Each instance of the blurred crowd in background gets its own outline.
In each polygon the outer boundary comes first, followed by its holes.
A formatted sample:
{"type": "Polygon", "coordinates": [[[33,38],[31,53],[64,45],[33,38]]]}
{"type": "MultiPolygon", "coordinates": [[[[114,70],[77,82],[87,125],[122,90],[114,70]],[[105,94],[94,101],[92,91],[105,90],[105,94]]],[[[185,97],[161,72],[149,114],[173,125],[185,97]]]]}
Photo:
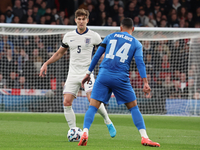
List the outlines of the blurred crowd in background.
{"type": "Polygon", "coordinates": [[[200,0],[0,0],[0,23],[14,23],[37,24],[67,25],[74,25],[74,13],[78,8],[82,8],[87,9],[90,13],[89,21],[88,25],[97,26],[119,26],[121,20],[125,17],[129,17],[133,19],[135,27],[194,27],[200,27],[200,0]]]}
{"type": "MultiPolygon", "coordinates": [[[[79,8],[88,9],[90,13],[88,25],[97,26],[120,26],[120,20],[125,17],[129,17],[133,19],[134,25],[136,27],[192,27],[200,28],[200,0],[129,0],[125,1],[121,0],[0,0],[0,23],[7,23],[41,24],[62,25],[75,25],[74,18],[74,12],[79,8]]],[[[59,34],[58,35],[38,36],[32,36],[2,35],[0,39],[0,89],[4,88],[35,89],[51,89],[62,96],[62,91],[67,75],[69,64],[69,51],[57,62],[49,66],[48,73],[45,78],[38,77],[41,65],[59,48],[63,35],[59,34]]],[[[158,97],[165,98],[182,98],[187,99],[189,96],[195,99],[200,99],[200,91],[194,91],[195,79],[194,80],[195,64],[188,67],[189,53],[189,39],[184,39],[180,40],[148,41],[141,41],[143,48],[144,60],[146,67],[148,80],[151,88],[156,90],[152,90],[152,98],[158,97]]],[[[142,88],[142,81],[133,60],[130,71],[130,80],[132,85],[135,90],[138,97],[143,97],[142,88]]],[[[96,75],[99,69],[96,68],[96,75]]]]}

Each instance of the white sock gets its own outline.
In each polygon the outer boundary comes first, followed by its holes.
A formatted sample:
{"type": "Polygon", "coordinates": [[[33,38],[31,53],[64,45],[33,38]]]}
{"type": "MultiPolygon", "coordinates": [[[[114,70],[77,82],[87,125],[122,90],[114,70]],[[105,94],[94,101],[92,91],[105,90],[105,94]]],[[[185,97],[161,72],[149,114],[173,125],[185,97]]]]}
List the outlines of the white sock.
{"type": "Polygon", "coordinates": [[[72,106],[64,106],[64,115],[69,126],[69,128],[76,127],[76,119],[75,114],[72,108],[72,106]]]}
{"type": "Polygon", "coordinates": [[[84,127],[83,132],[86,132],[89,137],[89,131],[86,127],[85,129],[84,127]]]}
{"type": "Polygon", "coordinates": [[[112,123],[108,115],[103,103],[101,103],[100,108],[99,106],[98,112],[104,119],[105,124],[111,124],[112,123]]]}
{"type": "Polygon", "coordinates": [[[140,129],[139,131],[141,135],[141,137],[148,138],[147,134],[145,129],[140,129]]]}

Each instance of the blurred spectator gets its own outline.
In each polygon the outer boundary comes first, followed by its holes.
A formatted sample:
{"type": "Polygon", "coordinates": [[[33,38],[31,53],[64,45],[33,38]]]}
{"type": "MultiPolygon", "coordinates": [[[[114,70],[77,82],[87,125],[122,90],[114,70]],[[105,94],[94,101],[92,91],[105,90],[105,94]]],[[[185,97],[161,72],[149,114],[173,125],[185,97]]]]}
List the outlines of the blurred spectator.
{"type": "Polygon", "coordinates": [[[7,10],[5,14],[6,18],[6,23],[11,23],[14,16],[15,15],[13,15],[11,10],[7,10]]]}
{"type": "Polygon", "coordinates": [[[181,20],[186,20],[187,18],[187,11],[185,7],[181,7],[179,12],[178,15],[178,19],[181,20]]]}
{"type": "Polygon", "coordinates": [[[155,18],[157,26],[160,26],[161,19],[162,15],[161,11],[158,11],[156,14],[156,18],[155,18]]]}
{"type": "Polygon", "coordinates": [[[169,27],[167,25],[167,21],[164,19],[163,18],[160,22],[160,26],[158,27],[169,27]]]}
{"type": "Polygon", "coordinates": [[[96,25],[97,15],[93,5],[91,4],[88,5],[88,10],[90,14],[89,16],[89,20],[88,25],[96,25]]]}
{"type": "Polygon", "coordinates": [[[154,8],[154,12],[155,16],[160,10],[160,6],[159,3],[155,3],[154,8]]]}
{"type": "Polygon", "coordinates": [[[18,16],[14,16],[12,20],[12,24],[13,23],[19,24],[20,22],[20,18],[18,16]]]}
{"type": "Polygon", "coordinates": [[[18,71],[21,73],[23,73],[23,67],[26,62],[27,60],[28,62],[29,58],[28,54],[26,54],[26,53],[23,48],[22,50],[21,48],[20,53],[17,60],[18,62],[18,71]]]}
{"type": "Polygon", "coordinates": [[[157,23],[154,17],[154,15],[155,14],[151,13],[148,15],[149,21],[147,25],[149,27],[157,27],[157,23]]]}
{"type": "Polygon", "coordinates": [[[195,22],[200,22],[200,6],[196,9],[196,13],[194,17],[195,18],[195,22]]]}
{"type": "Polygon", "coordinates": [[[162,56],[162,65],[161,63],[162,72],[170,72],[170,64],[168,60],[168,55],[166,54],[162,56]]]}
{"type": "Polygon", "coordinates": [[[23,16],[22,20],[21,21],[22,23],[26,23],[28,19],[28,17],[32,17],[33,21],[32,22],[36,21],[34,19],[33,13],[33,9],[28,9],[27,12],[27,14],[23,16]]]}
{"type": "Polygon", "coordinates": [[[28,9],[33,9],[34,3],[34,1],[32,0],[28,0],[27,10],[28,9]]]}
{"type": "Polygon", "coordinates": [[[153,75],[154,65],[152,61],[152,55],[153,54],[149,53],[145,55],[147,56],[144,57],[145,61],[144,60],[146,67],[146,71],[149,75],[150,73],[152,77],[153,75]]]}
{"type": "Polygon", "coordinates": [[[92,0],[84,0],[84,1],[79,7],[80,10],[82,8],[87,10],[88,9],[88,5],[92,4],[92,0]]]}
{"type": "Polygon", "coordinates": [[[153,48],[150,41],[142,41],[143,49],[143,54],[144,58],[147,54],[153,54],[153,48]]]}
{"type": "Polygon", "coordinates": [[[29,86],[27,81],[26,80],[25,76],[21,76],[17,79],[19,80],[16,82],[15,88],[20,89],[29,89],[29,86]]]}
{"type": "Polygon", "coordinates": [[[0,16],[0,23],[5,23],[6,21],[5,16],[6,15],[2,14],[0,16]]]}
{"type": "Polygon", "coordinates": [[[12,7],[12,0],[0,0],[0,13],[5,13],[6,12],[8,7],[12,7]]]}
{"type": "Polygon", "coordinates": [[[45,24],[46,23],[46,19],[45,16],[41,16],[40,19],[39,25],[40,24],[45,24]]]}
{"type": "Polygon", "coordinates": [[[172,66],[171,65],[172,69],[172,70],[176,70],[182,68],[182,59],[183,59],[181,55],[181,54],[182,47],[179,40],[174,40],[171,44],[170,50],[171,52],[171,58],[170,58],[172,66]]]}
{"type": "MultiPolygon", "coordinates": [[[[111,11],[110,15],[112,18],[116,17],[118,15],[118,11],[119,7],[118,5],[115,5],[111,7],[111,11]]],[[[97,11],[97,13],[98,13],[98,12],[97,11]]],[[[115,19],[113,19],[113,20],[114,20],[115,19]]]]}
{"type": "Polygon", "coordinates": [[[66,12],[62,11],[59,13],[59,24],[62,25],[64,24],[65,13],[66,12]]]}
{"type": "Polygon", "coordinates": [[[180,81],[179,80],[175,80],[174,83],[174,87],[173,85],[171,89],[170,92],[171,90],[170,97],[170,98],[175,99],[180,99],[182,94],[182,92],[180,86],[180,81]]]}
{"type": "Polygon", "coordinates": [[[0,47],[0,52],[6,52],[6,48],[7,50],[8,48],[12,50],[12,54],[14,54],[14,46],[12,40],[11,42],[8,36],[9,35],[3,35],[1,36],[0,47]]]}
{"type": "Polygon", "coordinates": [[[172,14],[171,19],[169,21],[169,27],[179,27],[179,22],[177,16],[177,14],[172,14]]]}
{"type": "Polygon", "coordinates": [[[41,8],[41,6],[42,0],[35,0],[35,6],[38,6],[36,7],[41,8]]]}
{"type": "Polygon", "coordinates": [[[38,15],[38,11],[39,7],[36,5],[34,5],[33,8],[33,18],[38,24],[39,22],[40,16],[38,15]]]}
{"type": "Polygon", "coordinates": [[[6,80],[7,79],[3,78],[3,75],[0,71],[0,89],[6,89],[6,80]]]}
{"type": "Polygon", "coordinates": [[[167,15],[168,9],[169,7],[166,0],[160,0],[159,6],[160,4],[160,10],[162,13],[163,14],[167,15]]]}
{"type": "Polygon", "coordinates": [[[111,4],[112,2],[109,3],[109,1],[108,0],[97,0],[97,4],[96,4],[95,8],[98,8],[99,5],[101,4],[104,4],[105,5],[105,11],[108,12],[110,11],[110,8],[115,5],[121,6],[119,5],[119,0],[114,0],[114,4],[113,5],[111,4]],[[110,6],[111,6],[111,7],[110,6]]]}
{"type": "Polygon", "coordinates": [[[115,5],[119,5],[117,6],[122,7],[124,8],[124,2],[121,0],[109,0],[110,4],[111,7],[115,5]]]}
{"type": "Polygon", "coordinates": [[[193,99],[198,100],[200,99],[200,93],[196,92],[195,94],[194,92],[193,99]]]}
{"type": "Polygon", "coordinates": [[[34,66],[39,74],[40,68],[41,66],[43,61],[41,56],[39,54],[39,50],[38,49],[34,49],[33,52],[33,60],[34,66]]]}
{"type": "Polygon", "coordinates": [[[97,25],[100,26],[104,26],[105,25],[107,20],[106,13],[107,12],[103,12],[99,14],[101,15],[97,18],[99,18],[97,21],[97,25]]]}
{"type": "MultiPolygon", "coordinates": [[[[128,10],[130,7],[131,6],[131,9],[134,8],[134,10],[137,16],[139,13],[139,9],[140,3],[139,5],[138,0],[128,0],[128,2],[126,2],[125,9],[126,10],[128,10]],[[132,3],[133,4],[131,4],[131,3],[132,3]]],[[[134,16],[133,15],[133,17],[134,17],[134,16]]]]}
{"type": "Polygon", "coordinates": [[[180,80],[181,87],[180,85],[180,87],[183,93],[184,87],[185,89],[188,85],[188,84],[186,80],[186,74],[185,73],[181,73],[180,80]]]}
{"type": "Polygon", "coordinates": [[[180,5],[179,0],[173,0],[172,3],[172,8],[176,9],[177,12],[178,10],[181,6],[181,3],[180,5]]]}
{"type": "Polygon", "coordinates": [[[30,16],[28,17],[26,22],[28,23],[26,24],[34,24],[33,18],[30,16]]]}
{"type": "Polygon", "coordinates": [[[57,9],[55,8],[52,9],[53,20],[57,20],[59,17],[59,15],[57,13],[57,9]]]}
{"type": "Polygon", "coordinates": [[[65,17],[64,19],[64,23],[63,21],[64,25],[69,25],[70,24],[69,19],[70,18],[65,17]]]}
{"type": "Polygon", "coordinates": [[[187,16],[187,20],[189,24],[188,27],[194,27],[194,21],[192,12],[188,12],[187,16]]]}
{"type": "Polygon", "coordinates": [[[38,11],[37,14],[39,16],[43,16],[45,14],[46,10],[46,2],[44,1],[42,1],[41,6],[38,11]]]}
{"type": "Polygon", "coordinates": [[[182,97],[186,99],[191,98],[192,98],[193,94],[194,96],[195,91],[195,87],[194,82],[195,84],[194,79],[189,79],[188,82],[188,86],[184,88],[183,89],[183,93],[182,97]]]}
{"type": "Polygon", "coordinates": [[[16,16],[18,16],[20,21],[21,21],[21,20],[25,14],[25,12],[21,6],[21,1],[19,0],[15,0],[15,5],[13,9],[13,14],[16,16]]]}
{"type": "Polygon", "coordinates": [[[107,21],[105,25],[106,26],[112,26],[112,21],[113,23],[112,17],[108,17],[107,20],[107,21]]]}
{"type": "Polygon", "coordinates": [[[145,13],[145,14],[147,17],[150,13],[154,13],[154,8],[152,4],[151,0],[146,0],[144,7],[145,13]]]}
{"type": "Polygon", "coordinates": [[[157,84],[153,81],[152,76],[152,75],[147,73],[147,78],[149,85],[151,88],[155,88],[156,87],[155,84],[157,84]]]}
{"type": "Polygon", "coordinates": [[[179,21],[179,27],[182,28],[186,27],[185,20],[183,19],[179,21]]]}
{"type": "Polygon", "coordinates": [[[136,5],[134,3],[130,3],[127,9],[126,8],[124,13],[126,18],[127,17],[134,19],[136,15],[137,17],[139,13],[140,12],[136,9],[136,5]]]}
{"type": "Polygon", "coordinates": [[[177,13],[176,9],[172,8],[172,10],[171,8],[169,12],[167,17],[169,17],[167,19],[168,21],[168,23],[171,18],[172,14],[177,14],[177,13]]]}
{"type": "Polygon", "coordinates": [[[176,80],[180,80],[180,74],[181,74],[179,70],[177,69],[178,70],[173,70],[174,72],[172,78],[173,82],[176,80]]]}
{"type": "Polygon", "coordinates": [[[117,26],[117,22],[115,21],[113,21],[112,24],[112,26],[117,26]]]}
{"type": "Polygon", "coordinates": [[[141,27],[142,25],[140,22],[140,20],[138,16],[135,16],[133,21],[134,27],[141,27]]]}
{"type": "Polygon", "coordinates": [[[8,79],[7,88],[9,89],[16,88],[17,82],[17,75],[15,71],[11,71],[8,77],[10,77],[8,79]]]}
{"type": "Polygon", "coordinates": [[[171,91],[173,87],[174,84],[173,83],[171,80],[171,77],[168,75],[167,77],[166,75],[163,83],[163,86],[165,90],[165,97],[168,98],[169,98],[171,92],[172,94],[172,91],[171,91]]]}
{"type": "Polygon", "coordinates": [[[140,9],[139,14],[138,16],[140,20],[142,25],[145,26],[149,23],[149,19],[145,14],[145,13],[144,9],[140,9]]]}

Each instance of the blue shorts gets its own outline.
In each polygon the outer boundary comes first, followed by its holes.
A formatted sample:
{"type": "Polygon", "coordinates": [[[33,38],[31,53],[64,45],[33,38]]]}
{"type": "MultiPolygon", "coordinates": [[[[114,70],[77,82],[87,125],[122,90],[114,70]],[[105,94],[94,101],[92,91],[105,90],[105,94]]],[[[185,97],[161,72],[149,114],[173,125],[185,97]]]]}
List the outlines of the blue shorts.
{"type": "Polygon", "coordinates": [[[118,105],[131,102],[132,101],[136,100],[136,96],[134,91],[130,83],[129,77],[125,77],[120,75],[121,74],[117,75],[118,73],[109,74],[101,73],[99,72],[98,76],[94,84],[93,90],[92,91],[91,98],[102,102],[106,104],[107,104],[109,100],[112,93],[113,92],[117,100],[118,105]]]}

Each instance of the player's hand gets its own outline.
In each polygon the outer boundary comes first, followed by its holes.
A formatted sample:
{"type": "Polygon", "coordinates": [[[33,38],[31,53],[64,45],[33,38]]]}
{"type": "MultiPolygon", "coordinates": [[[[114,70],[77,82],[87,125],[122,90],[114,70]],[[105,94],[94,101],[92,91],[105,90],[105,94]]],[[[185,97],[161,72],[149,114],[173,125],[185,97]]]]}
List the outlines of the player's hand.
{"type": "Polygon", "coordinates": [[[145,85],[144,83],[143,91],[145,95],[146,98],[150,98],[151,94],[150,93],[151,89],[148,83],[146,83],[145,85]]]}
{"type": "Polygon", "coordinates": [[[40,77],[44,77],[46,75],[47,71],[47,65],[48,64],[44,63],[40,70],[40,74],[39,75],[40,77]],[[44,71],[44,75],[43,73],[44,71]]]}
{"type": "Polygon", "coordinates": [[[84,88],[84,85],[86,81],[87,83],[88,84],[90,80],[90,76],[91,75],[87,74],[86,75],[82,81],[81,84],[82,88],[84,88]]]}

